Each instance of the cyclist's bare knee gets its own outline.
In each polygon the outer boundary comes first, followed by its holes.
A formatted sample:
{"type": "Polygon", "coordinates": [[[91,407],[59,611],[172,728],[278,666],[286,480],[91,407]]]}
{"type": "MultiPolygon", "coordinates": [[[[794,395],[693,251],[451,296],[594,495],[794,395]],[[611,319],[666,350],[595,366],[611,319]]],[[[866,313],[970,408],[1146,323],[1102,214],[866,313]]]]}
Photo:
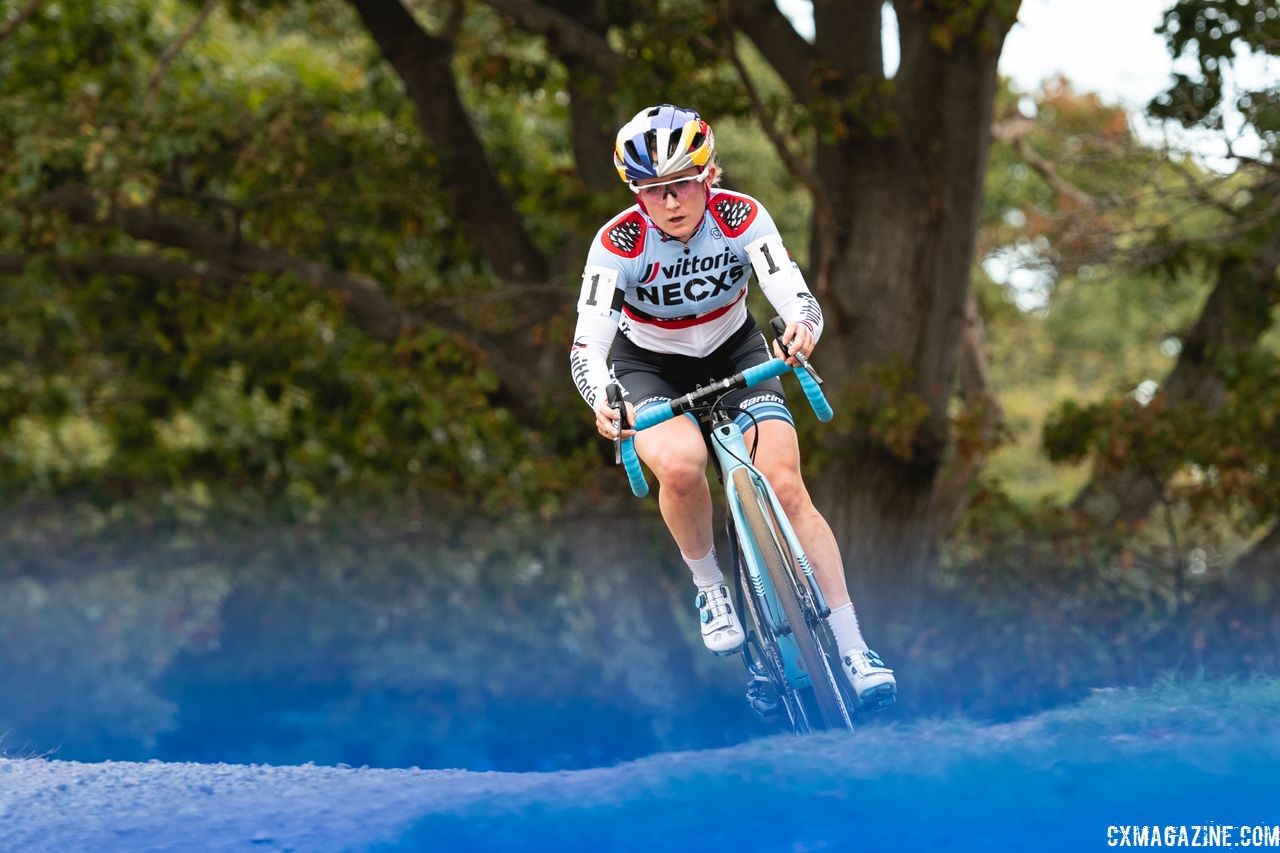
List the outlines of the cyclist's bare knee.
{"type": "Polygon", "coordinates": [[[637,437],[636,448],[639,455],[654,473],[663,488],[679,494],[689,493],[704,488],[707,453],[699,428],[687,419],[681,418],[643,432],[637,437]]]}
{"type": "Polygon", "coordinates": [[[677,456],[673,454],[664,460],[661,469],[654,469],[662,488],[682,495],[705,490],[705,459],[699,461],[689,456],[677,456]]]}
{"type": "Polygon", "coordinates": [[[806,488],[798,471],[790,468],[765,472],[768,479],[785,511],[789,517],[797,518],[811,509],[811,501],[806,488]]]}

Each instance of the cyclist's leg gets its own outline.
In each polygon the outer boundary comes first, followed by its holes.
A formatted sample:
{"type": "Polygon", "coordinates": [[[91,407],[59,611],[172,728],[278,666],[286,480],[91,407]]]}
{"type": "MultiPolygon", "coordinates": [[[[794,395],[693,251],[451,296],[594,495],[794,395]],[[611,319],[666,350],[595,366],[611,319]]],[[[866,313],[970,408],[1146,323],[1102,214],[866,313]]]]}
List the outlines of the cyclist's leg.
{"type": "Polygon", "coordinates": [[[635,439],[636,452],[659,480],[659,505],[663,518],[682,553],[687,557],[695,558],[708,553],[713,545],[712,518],[712,501],[706,476],[707,450],[699,427],[691,417],[678,417],[638,433],[635,439]]]}
{"type": "Polygon", "coordinates": [[[758,426],[748,428],[743,434],[749,448],[758,435],[756,465],[770,482],[814,569],[820,588],[830,608],[835,609],[849,603],[850,599],[838,545],[829,525],[814,505],[801,476],[799,447],[795,429],[789,422],[778,417],[758,420],[758,426]]]}
{"type": "MultiPolygon", "coordinates": [[[[800,475],[800,457],[797,437],[781,381],[775,378],[749,389],[733,392],[725,396],[726,403],[743,411],[736,418],[749,449],[758,434],[760,438],[754,461],[771,484],[814,569],[823,594],[832,610],[850,601],[838,546],[830,527],[814,506],[800,475]]],[[[771,356],[765,337],[758,329],[751,329],[739,338],[731,359],[731,369],[735,372],[766,362],[771,356]]]]}
{"type": "MultiPolygon", "coordinates": [[[[638,455],[659,480],[658,500],[662,516],[686,560],[696,562],[711,551],[713,542],[712,525],[712,502],[706,476],[707,450],[696,420],[682,415],[636,434],[634,445],[638,455]]],[[[613,347],[612,375],[621,386],[625,397],[639,413],[648,406],[668,401],[688,391],[681,367],[683,360],[641,349],[621,335],[613,347]]]]}
{"type": "Polygon", "coordinates": [[[776,417],[765,420],[757,417],[758,425],[753,429],[759,438],[756,464],[770,481],[814,569],[820,588],[832,612],[827,621],[835,637],[846,677],[864,708],[876,708],[892,703],[896,694],[896,682],[893,673],[867,644],[862,636],[850,598],[837,542],[828,524],[813,504],[801,477],[798,443],[794,427],[787,421],[776,417]]]}
{"type": "MultiPolygon", "coordinates": [[[[729,591],[715,553],[712,526],[712,500],[706,475],[707,451],[701,429],[693,416],[681,416],[637,434],[634,449],[659,480],[659,507],[699,590],[696,600],[704,643],[716,654],[728,654],[738,650],[745,636],[729,598],[729,591]]],[[[613,373],[638,412],[660,401],[668,401],[693,389],[704,379],[707,359],[651,352],[634,345],[625,336],[614,342],[613,373]]],[[[713,352],[710,362],[716,362],[726,360],[713,352]]]]}
{"type": "Polygon", "coordinates": [[[659,480],[659,505],[664,519],[693,575],[699,591],[695,603],[699,611],[700,627],[704,643],[711,652],[722,655],[735,653],[741,646],[745,636],[730,598],[728,586],[718,566],[713,546],[712,519],[712,503],[706,475],[707,451],[699,425],[690,417],[681,416],[638,433],[635,444],[637,453],[659,480]]]}

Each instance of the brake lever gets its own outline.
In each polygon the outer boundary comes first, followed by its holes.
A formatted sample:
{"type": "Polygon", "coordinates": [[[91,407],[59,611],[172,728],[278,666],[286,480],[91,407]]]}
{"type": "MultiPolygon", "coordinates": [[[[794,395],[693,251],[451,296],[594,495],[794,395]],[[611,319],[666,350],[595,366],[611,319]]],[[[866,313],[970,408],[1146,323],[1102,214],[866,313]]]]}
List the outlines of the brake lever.
{"type": "Polygon", "coordinates": [[[793,354],[800,362],[802,366],[818,385],[822,385],[824,381],[808,361],[808,359],[802,354],[797,352],[793,354]]]}
{"type": "Polygon", "coordinates": [[[606,394],[610,405],[617,414],[615,421],[615,426],[617,430],[617,434],[614,439],[615,459],[615,464],[621,464],[622,431],[630,426],[626,421],[626,415],[621,388],[617,383],[610,383],[606,388],[606,394]]]}
{"type": "Polygon", "coordinates": [[[789,357],[793,356],[799,361],[801,365],[819,386],[823,384],[823,380],[802,353],[798,352],[792,353],[786,345],[782,343],[781,339],[785,331],[785,326],[780,317],[775,317],[769,322],[780,347],[789,357]]]}

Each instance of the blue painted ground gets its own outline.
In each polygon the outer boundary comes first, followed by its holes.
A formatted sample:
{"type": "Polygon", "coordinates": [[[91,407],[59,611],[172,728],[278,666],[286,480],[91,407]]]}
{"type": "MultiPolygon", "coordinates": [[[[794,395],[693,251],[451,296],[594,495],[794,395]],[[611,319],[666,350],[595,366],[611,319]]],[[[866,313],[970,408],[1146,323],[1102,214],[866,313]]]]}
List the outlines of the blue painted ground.
{"type": "Polygon", "coordinates": [[[84,764],[36,759],[0,759],[0,848],[28,850],[175,849],[644,850],[1107,850],[1109,825],[1280,825],[1280,680],[1258,680],[1101,691],[1078,705],[995,726],[952,720],[871,723],[852,734],[809,737],[773,736],[726,749],[662,754],[610,767],[546,773],[525,773],[179,764],[84,764]]]}

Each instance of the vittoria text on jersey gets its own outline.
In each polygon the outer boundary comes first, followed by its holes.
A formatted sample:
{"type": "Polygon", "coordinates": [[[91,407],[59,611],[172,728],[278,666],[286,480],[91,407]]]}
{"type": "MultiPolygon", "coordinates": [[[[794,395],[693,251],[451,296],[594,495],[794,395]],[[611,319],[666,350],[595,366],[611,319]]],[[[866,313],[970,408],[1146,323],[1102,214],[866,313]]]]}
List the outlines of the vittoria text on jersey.
{"type": "Polygon", "coordinates": [[[766,297],[785,321],[806,323],[816,339],[822,330],[822,315],[798,268],[784,246],[771,216],[754,198],[738,193],[714,190],[698,229],[686,244],[664,235],[637,204],[620,214],[600,230],[592,244],[584,270],[571,361],[574,382],[589,405],[594,408],[609,380],[606,358],[617,330],[638,347],[655,352],[702,357],[726,341],[745,322],[747,285],[753,270],[766,297]]]}

